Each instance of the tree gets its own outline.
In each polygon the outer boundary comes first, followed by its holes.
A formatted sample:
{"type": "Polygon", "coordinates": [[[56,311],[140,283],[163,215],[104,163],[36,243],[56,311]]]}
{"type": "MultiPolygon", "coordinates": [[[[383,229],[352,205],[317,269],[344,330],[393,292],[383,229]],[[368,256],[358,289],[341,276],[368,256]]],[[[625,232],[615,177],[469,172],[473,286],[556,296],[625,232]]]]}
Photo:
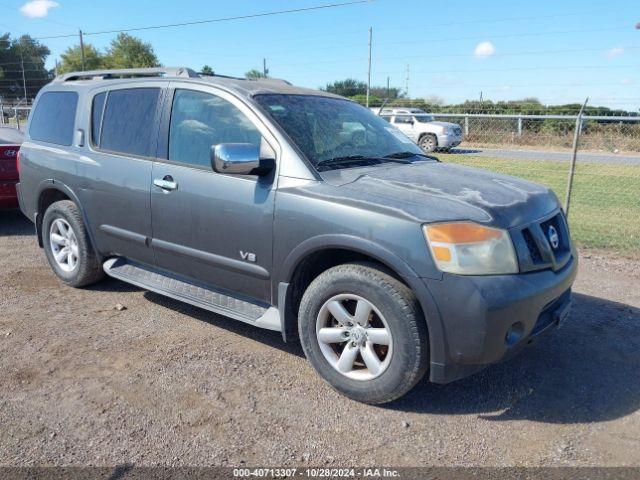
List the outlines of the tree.
{"type": "Polygon", "coordinates": [[[106,68],[105,56],[91,44],[84,43],[84,69],[83,66],[80,45],[75,45],[66,49],[65,51],[61,56],[61,62],[58,66],[58,74],[75,71],[90,70],[96,70],[106,68]]]}
{"type": "Polygon", "coordinates": [[[213,76],[214,74],[214,72],[211,66],[207,65],[204,65],[202,68],[200,73],[203,75],[209,76],[213,76]]]}
{"type": "Polygon", "coordinates": [[[263,72],[259,70],[254,68],[246,72],[245,75],[246,78],[249,79],[268,78],[267,77],[263,72]]]}
{"type": "Polygon", "coordinates": [[[108,68],[118,69],[131,68],[158,67],[161,65],[150,43],[144,42],[141,40],[125,33],[119,33],[116,38],[112,41],[106,52],[105,59],[105,63],[108,68]]]}
{"type": "Polygon", "coordinates": [[[7,33],[0,36],[0,96],[7,98],[24,98],[24,84],[26,84],[27,98],[33,98],[41,87],[50,81],[52,74],[45,67],[45,61],[50,53],[49,49],[28,35],[13,39],[7,33]],[[25,80],[23,84],[23,65],[25,80]]]}
{"type": "Polygon", "coordinates": [[[327,84],[322,90],[342,96],[351,97],[358,95],[366,95],[367,85],[365,82],[349,78],[347,79],[327,84]]]}

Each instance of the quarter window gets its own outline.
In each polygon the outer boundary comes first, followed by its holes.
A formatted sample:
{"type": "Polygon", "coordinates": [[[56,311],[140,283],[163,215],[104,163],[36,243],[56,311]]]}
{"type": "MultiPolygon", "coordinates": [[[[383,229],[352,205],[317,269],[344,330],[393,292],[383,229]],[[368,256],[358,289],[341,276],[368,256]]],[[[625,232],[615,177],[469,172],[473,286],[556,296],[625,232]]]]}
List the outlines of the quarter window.
{"type": "Polygon", "coordinates": [[[93,100],[92,111],[92,141],[95,146],[100,147],[100,135],[101,127],[106,95],[106,91],[95,96],[93,100]]]}
{"type": "Polygon", "coordinates": [[[68,146],[72,145],[76,111],[78,99],[77,92],[46,92],[40,97],[30,123],[29,132],[31,139],[54,144],[68,146]]]}
{"type": "Polygon", "coordinates": [[[157,114],[160,92],[160,88],[137,88],[135,89],[111,90],[108,94],[102,122],[102,132],[99,143],[101,149],[109,151],[139,156],[155,156],[158,126],[157,121],[157,114]]]}
{"type": "Polygon", "coordinates": [[[210,168],[210,152],[212,146],[222,143],[249,143],[259,146],[261,141],[261,133],[239,109],[229,102],[217,96],[202,92],[179,89],[175,91],[171,116],[169,139],[169,160],[201,167],[210,168]]]}

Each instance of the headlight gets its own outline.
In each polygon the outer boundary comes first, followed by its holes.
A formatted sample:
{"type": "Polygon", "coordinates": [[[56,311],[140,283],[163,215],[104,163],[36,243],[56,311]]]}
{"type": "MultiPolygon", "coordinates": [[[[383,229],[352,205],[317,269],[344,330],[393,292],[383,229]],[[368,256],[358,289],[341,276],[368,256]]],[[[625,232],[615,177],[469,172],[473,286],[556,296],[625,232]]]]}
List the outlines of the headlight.
{"type": "Polygon", "coordinates": [[[504,230],[486,227],[472,222],[457,222],[426,225],[423,228],[427,242],[437,266],[441,271],[465,275],[510,274],[518,273],[518,265],[514,248],[508,233],[504,230]]]}

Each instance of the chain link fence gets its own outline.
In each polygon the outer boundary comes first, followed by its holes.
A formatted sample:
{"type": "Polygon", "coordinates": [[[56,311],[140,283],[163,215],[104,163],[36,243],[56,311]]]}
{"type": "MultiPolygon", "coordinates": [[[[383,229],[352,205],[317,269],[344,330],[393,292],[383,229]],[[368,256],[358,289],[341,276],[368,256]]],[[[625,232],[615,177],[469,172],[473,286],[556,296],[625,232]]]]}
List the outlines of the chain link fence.
{"type": "Polygon", "coordinates": [[[32,105],[21,102],[15,103],[5,102],[0,99],[0,125],[11,126],[21,129],[25,127],[32,105]]]}
{"type": "MultiPolygon", "coordinates": [[[[577,115],[548,115],[478,114],[434,113],[435,119],[459,124],[464,130],[464,147],[530,147],[536,149],[570,149],[572,145],[577,115]]],[[[640,117],[610,116],[589,116],[583,118],[580,134],[581,146],[583,150],[614,152],[631,152],[640,154],[640,117]]]]}

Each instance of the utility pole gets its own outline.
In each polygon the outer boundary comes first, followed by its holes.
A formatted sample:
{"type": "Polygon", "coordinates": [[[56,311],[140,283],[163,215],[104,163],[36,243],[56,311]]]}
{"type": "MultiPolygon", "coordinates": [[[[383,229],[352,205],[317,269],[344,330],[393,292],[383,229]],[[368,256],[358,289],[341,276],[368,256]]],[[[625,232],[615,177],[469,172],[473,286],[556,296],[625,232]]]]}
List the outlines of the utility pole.
{"type": "Polygon", "coordinates": [[[370,92],[371,80],[371,74],[372,52],[372,27],[370,27],[369,30],[368,56],[368,76],[366,96],[366,107],[369,107],[370,92]]]}
{"type": "Polygon", "coordinates": [[[59,68],[58,64],[58,60],[56,57],[55,62],[55,76],[58,76],[58,68],[59,68]]]}
{"type": "Polygon", "coordinates": [[[391,77],[387,76],[387,95],[386,93],[387,100],[390,96],[390,78],[391,77]]]}
{"type": "Polygon", "coordinates": [[[268,76],[269,71],[266,64],[266,58],[263,58],[263,74],[265,78],[268,76]]]}
{"type": "Polygon", "coordinates": [[[83,34],[82,30],[79,30],[80,49],[81,51],[81,70],[84,71],[85,69],[85,56],[83,40],[83,34]]]}
{"type": "Polygon", "coordinates": [[[406,70],[405,89],[405,94],[408,99],[409,96],[409,79],[410,71],[409,64],[407,64],[406,66],[406,70]]]}
{"type": "Polygon", "coordinates": [[[22,49],[22,44],[20,48],[21,63],[22,77],[23,85],[23,89],[25,102],[27,101],[27,97],[26,80],[24,66],[24,59],[22,49]]]}

